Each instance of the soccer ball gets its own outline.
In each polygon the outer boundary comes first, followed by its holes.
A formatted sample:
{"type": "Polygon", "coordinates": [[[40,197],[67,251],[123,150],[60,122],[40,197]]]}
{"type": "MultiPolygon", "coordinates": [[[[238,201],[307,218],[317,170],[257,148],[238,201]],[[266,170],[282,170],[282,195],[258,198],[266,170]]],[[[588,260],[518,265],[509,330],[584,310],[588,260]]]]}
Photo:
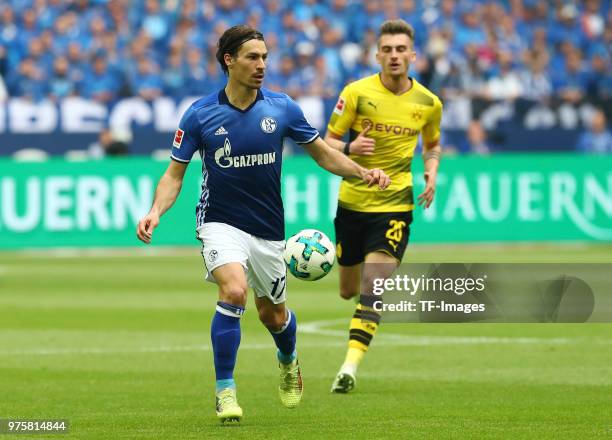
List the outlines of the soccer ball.
{"type": "Polygon", "coordinates": [[[299,279],[307,281],[312,281],[320,279],[330,272],[335,259],[335,247],[328,237],[323,233],[314,229],[305,229],[292,236],[287,240],[283,256],[285,262],[290,273],[299,279]]]}

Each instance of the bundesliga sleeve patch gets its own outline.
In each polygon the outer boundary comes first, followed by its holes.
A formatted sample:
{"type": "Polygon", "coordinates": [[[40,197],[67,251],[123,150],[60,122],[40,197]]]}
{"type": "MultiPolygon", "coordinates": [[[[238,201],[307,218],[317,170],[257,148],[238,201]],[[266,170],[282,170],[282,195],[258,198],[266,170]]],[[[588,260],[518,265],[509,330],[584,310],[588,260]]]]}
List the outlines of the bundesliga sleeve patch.
{"type": "Polygon", "coordinates": [[[184,132],[182,129],[178,128],[175,133],[174,141],[173,142],[173,146],[178,149],[180,149],[182,142],[184,134],[184,132]]]}
{"type": "Polygon", "coordinates": [[[336,105],[334,109],[334,113],[341,115],[343,114],[345,106],[345,102],[343,98],[341,97],[339,97],[339,98],[336,105]]]}

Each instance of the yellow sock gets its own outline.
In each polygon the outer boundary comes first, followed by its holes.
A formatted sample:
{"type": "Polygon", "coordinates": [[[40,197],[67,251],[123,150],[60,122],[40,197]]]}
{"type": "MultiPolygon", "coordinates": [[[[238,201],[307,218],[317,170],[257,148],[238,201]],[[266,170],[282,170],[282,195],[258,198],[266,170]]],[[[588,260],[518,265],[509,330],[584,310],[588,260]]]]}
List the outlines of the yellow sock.
{"type": "Polygon", "coordinates": [[[371,309],[365,307],[361,304],[357,304],[356,310],[350,323],[348,350],[346,356],[343,368],[350,369],[354,373],[359,365],[368,349],[371,342],[376,332],[380,319],[380,315],[371,309]]]}
{"type": "Polygon", "coordinates": [[[347,364],[351,364],[357,366],[361,361],[365,354],[365,351],[360,348],[351,347],[349,342],[349,347],[347,351],[346,357],[344,363],[347,364]]]}

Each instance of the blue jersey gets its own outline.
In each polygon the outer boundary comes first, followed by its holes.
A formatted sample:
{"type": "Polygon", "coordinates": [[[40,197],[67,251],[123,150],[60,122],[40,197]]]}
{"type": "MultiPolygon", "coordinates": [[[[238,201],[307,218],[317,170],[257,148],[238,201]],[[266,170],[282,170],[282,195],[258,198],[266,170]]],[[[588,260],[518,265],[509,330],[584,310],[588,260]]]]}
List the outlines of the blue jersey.
{"type": "Polygon", "coordinates": [[[284,240],[284,213],[281,195],[281,171],[283,138],[289,137],[299,144],[311,143],[320,135],[309,125],[298,105],[286,95],[261,89],[252,105],[243,111],[230,104],[224,90],[196,101],[183,115],[174,139],[171,158],[187,164],[197,150],[203,161],[202,169],[203,177],[201,197],[196,210],[197,228],[208,222],[226,223],[252,235],[269,240],[284,240]]]}

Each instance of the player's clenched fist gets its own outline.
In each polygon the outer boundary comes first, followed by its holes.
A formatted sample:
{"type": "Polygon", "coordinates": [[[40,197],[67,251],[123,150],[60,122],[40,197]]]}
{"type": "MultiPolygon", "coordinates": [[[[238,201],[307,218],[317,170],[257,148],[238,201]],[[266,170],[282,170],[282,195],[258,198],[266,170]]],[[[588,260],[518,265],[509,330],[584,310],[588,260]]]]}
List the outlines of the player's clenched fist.
{"type": "Polygon", "coordinates": [[[368,183],[368,187],[378,184],[379,189],[385,189],[390,185],[391,181],[390,177],[381,169],[375,168],[376,169],[367,170],[364,175],[363,179],[368,183]]]}
{"type": "Polygon", "coordinates": [[[159,215],[151,212],[140,220],[137,226],[137,238],[147,244],[150,244],[152,237],[153,231],[159,224],[159,215]]]}

